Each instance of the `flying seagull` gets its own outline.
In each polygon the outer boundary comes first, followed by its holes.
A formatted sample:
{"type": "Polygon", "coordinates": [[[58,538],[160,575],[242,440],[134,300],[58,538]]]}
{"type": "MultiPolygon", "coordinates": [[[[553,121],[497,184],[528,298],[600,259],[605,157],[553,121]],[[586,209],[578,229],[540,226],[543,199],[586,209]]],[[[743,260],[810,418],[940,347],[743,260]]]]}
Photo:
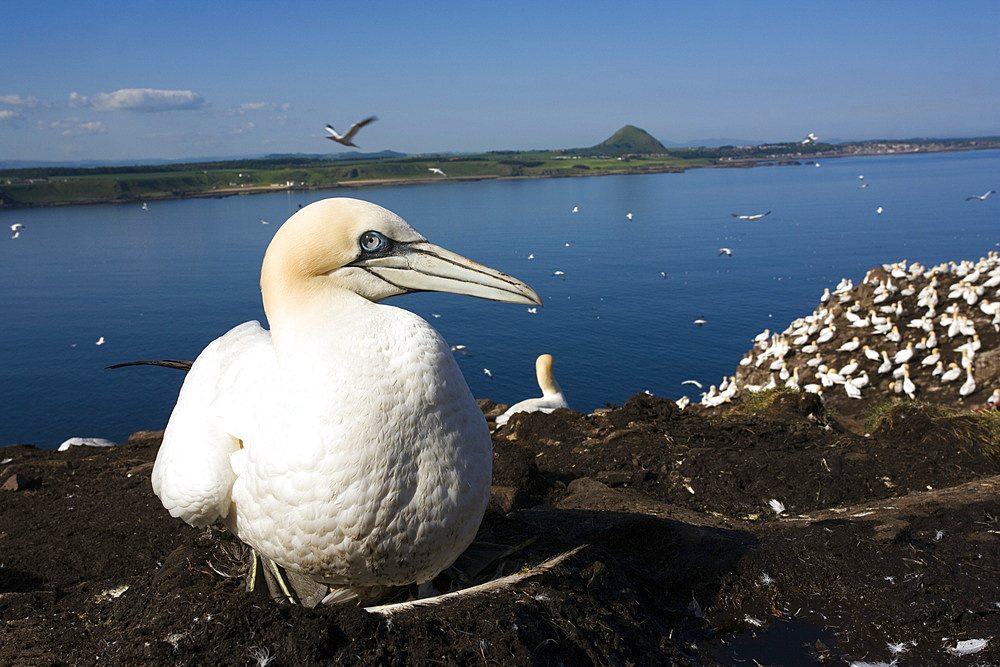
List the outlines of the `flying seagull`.
{"type": "Polygon", "coordinates": [[[991,189],[984,194],[980,196],[970,196],[966,198],[966,201],[973,200],[980,200],[980,201],[984,200],[996,191],[991,189]]]}
{"type": "Polygon", "coordinates": [[[766,213],[758,214],[747,215],[743,215],[732,213],[731,215],[736,218],[751,221],[755,221],[760,219],[768,215],[770,215],[771,211],[767,211],[766,213]]]}
{"type": "Polygon", "coordinates": [[[444,171],[439,168],[433,167],[427,169],[429,170],[429,171],[444,177],[447,177],[447,175],[444,171]]]}
{"type": "Polygon", "coordinates": [[[374,115],[352,125],[345,135],[340,135],[331,125],[327,124],[326,129],[331,134],[327,138],[343,145],[357,147],[357,145],[353,143],[352,139],[361,128],[377,119],[374,115]]]}

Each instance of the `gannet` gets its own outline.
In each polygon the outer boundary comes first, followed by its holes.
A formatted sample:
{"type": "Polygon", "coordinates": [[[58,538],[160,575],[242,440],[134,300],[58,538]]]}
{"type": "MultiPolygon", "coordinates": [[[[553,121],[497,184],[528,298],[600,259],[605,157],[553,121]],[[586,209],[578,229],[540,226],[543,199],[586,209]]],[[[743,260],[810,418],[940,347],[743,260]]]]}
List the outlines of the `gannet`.
{"type": "Polygon", "coordinates": [[[771,211],[767,211],[766,213],[758,214],[744,215],[733,213],[731,215],[736,218],[745,220],[752,221],[758,220],[768,215],[770,215],[771,211]]]}
{"type": "Polygon", "coordinates": [[[170,514],[198,528],[219,521],[262,557],[266,569],[278,575],[283,595],[293,603],[299,595],[294,579],[308,583],[308,603],[313,604],[332,586],[329,600],[363,596],[383,586],[427,583],[463,553],[475,535],[490,495],[492,451],[488,427],[445,340],[426,321],[406,310],[378,304],[382,299],[415,291],[443,291],[514,303],[542,305],[538,295],[522,282],[430,243],[397,215],[374,204],[350,198],[330,198],[302,207],[277,230],[264,256],[260,284],[270,332],[254,321],[239,325],[210,344],[191,366],[171,415],[152,472],[152,488],[170,514]]]}
{"type": "Polygon", "coordinates": [[[505,425],[513,414],[520,412],[534,412],[538,411],[548,414],[559,408],[568,408],[568,404],[553,374],[553,357],[548,354],[542,354],[536,358],[536,378],[539,386],[542,391],[542,396],[537,398],[525,399],[513,405],[505,412],[496,419],[496,425],[501,426],[505,425]]]}
{"type": "Polygon", "coordinates": [[[728,256],[732,256],[732,251],[730,248],[724,247],[723,248],[719,248],[719,254],[720,256],[724,255],[728,256]]]}
{"type": "Polygon", "coordinates": [[[443,177],[447,177],[447,175],[442,169],[434,167],[430,168],[428,168],[429,171],[435,174],[439,175],[443,177]]]}
{"type": "Polygon", "coordinates": [[[331,140],[346,146],[357,147],[353,142],[353,138],[360,129],[373,121],[378,119],[374,116],[370,117],[355,123],[350,127],[346,134],[340,135],[331,125],[327,124],[326,128],[331,136],[325,137],[331,140]]]}
{"type": "Polygon", "coordinates": [[[983,195],[979,195],[966,197],[966,201],[973,200],[978,200],[983,201],[992,194],[993,194],[997,191],[991,189],[984,194],[983,195]]]}

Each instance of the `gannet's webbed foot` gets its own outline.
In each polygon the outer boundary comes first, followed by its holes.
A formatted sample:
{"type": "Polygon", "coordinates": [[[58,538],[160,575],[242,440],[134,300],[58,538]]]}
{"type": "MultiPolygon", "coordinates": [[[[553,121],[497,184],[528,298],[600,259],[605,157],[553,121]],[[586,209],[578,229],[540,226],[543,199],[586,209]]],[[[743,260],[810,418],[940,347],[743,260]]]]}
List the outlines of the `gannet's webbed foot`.
{"type": "Polygon", "coordinates": [[[271,598],[277,601],[292,604],[299,604],[311,608],[316,606],[320,603],[330,590],[327,585],[317,582],[303,575],[287,570],[271,559],[264,557],[252,549],[252,563],[248,577],[247,588],[252,592],[258,588],[262,579],[266,584],[271,598]]]}

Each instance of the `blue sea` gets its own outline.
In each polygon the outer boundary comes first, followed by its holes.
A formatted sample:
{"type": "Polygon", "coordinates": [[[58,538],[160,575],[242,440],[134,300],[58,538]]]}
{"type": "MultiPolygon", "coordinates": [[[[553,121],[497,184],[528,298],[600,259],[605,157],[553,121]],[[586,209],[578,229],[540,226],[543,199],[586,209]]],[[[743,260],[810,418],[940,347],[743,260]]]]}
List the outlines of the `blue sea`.
{"type": "Polygon", "coordinates": [[[26,226],[17,239],[0,238],[0,445],[27,443],[50,448],[75,435],[121,441],[136,430],[164,428],[183,378],[183,372],[146,366],[105,371],[107,365],[141,359],[193,359],[205,345],[238,323],[263,317],[258,284],[261,258],[274,230],[301,205],[330,196],[355,196],[395,210],[431,241],[526,281],[541,295],[545,306],[533,314],[525,307],[448,294],[412,294],[389,301],[427,318],[452,345],[464,344],[471,356],[456,357],[475,396],[509,403],[538,394],[533,361],[541,352],[554,355],[556,375],[572,407],[585,413],[645,390],[673,399],[691,391],[680,382],[692,378],[709,385],[732,373],[758,331],[779,329],[815,308],[824,289],[846,277],[858,282],[872,266],[904,259],[928,264],[980,258],[1000,243],[1000,196],[966,201],[1000,185],[1000,151],[826,159],[814,165],[691,170],[686,173],[530,180],[506,180],[349,190],[298,192],[152,203],[69,207],[0,212],[4,231],[18,221],[26,226]],[[768,212],[772,214],[752,223],[730,215],[768,212]]]}

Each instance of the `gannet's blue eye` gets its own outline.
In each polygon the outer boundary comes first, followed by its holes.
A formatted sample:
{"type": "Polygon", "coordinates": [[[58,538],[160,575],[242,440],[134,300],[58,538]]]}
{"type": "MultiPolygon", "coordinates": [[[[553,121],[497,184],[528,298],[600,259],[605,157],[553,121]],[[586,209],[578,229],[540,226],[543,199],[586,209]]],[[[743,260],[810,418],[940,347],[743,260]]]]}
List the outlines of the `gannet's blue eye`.
{"type": "Polygon", "coordinates": [[[385,248],[387,244],[386,240],[382,235],[377,232],[372,231],[368,231],[361,236],[360,243],[362,249],[367,252],[373,252],[381,250],[385,248]]]}

